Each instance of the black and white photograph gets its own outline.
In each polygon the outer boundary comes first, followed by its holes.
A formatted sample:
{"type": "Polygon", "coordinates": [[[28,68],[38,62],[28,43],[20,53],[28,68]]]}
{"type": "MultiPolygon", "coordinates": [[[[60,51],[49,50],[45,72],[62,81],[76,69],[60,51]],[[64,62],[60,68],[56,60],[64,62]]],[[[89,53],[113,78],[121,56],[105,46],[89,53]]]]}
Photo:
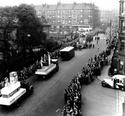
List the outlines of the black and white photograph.
{"type": "Polygon", "coordinates": [[[125,0],[0,0],[0,116],[125,116],[125,0]]]}

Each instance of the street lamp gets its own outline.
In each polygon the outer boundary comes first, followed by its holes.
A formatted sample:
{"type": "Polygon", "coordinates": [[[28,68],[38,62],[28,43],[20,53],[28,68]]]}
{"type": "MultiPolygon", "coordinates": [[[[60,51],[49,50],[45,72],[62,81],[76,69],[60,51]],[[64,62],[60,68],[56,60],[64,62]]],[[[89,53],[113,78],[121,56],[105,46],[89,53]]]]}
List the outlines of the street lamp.
{"type": "Polygon", "coordinates": [[[31,34],[27,34],[28,39],[30,36],[31,38],[31,34]]]}
{"type": "Polygon", "coordinates": [[[27,36],[28,41],[27,42],[29,43],[27,43],[30,50],[31,50],[31,41],[30,43],[31,39],[30,41],[31,36],[32,35],[28,33],[27,36]]]}

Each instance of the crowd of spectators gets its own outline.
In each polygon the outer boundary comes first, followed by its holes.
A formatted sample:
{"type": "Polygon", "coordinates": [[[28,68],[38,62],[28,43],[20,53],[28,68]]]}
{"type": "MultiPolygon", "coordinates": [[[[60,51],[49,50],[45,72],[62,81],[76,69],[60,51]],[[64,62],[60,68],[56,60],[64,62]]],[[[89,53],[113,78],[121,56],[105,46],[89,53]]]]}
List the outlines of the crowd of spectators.
{"type": "Polygon", "coordinates": [[[82,105],[81,98],[82,98],[81,95],[81,89],[83,85],[87,85],[94,81],[97,77],[98,76],[101,74],[101,70],[102,70],[104,66],[108,65],[110,62],[109,58],[108,58],[111,53],[112,49],[113,49],[112,44],[108,44],[108,45],[105,51],[104,51],[100,53],[98,54],[100,55],[95,55],[94,57],[89,59],[87,65],[82,68],[82,72],[77,74],[72,80],[69,85],[65,90],[64,94],[65,106],[63,108],[62,112],[62,116],[81,116],[81,103],[82,105]]]}

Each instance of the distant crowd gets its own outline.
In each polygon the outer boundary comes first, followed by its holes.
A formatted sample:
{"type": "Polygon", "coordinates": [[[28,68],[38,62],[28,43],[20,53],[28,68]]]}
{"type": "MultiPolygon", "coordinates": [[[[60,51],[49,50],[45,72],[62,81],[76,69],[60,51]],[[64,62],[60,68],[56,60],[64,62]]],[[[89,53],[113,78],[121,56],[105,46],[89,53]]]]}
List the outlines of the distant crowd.
{"type": "Polygon", "coordinates": [[[63,108],[62,112],[62,116],[80,116],[82,115],[81,110],[82,98],[81,93],[81,89],[83,86],[84,85],[90,84],[92,82],[101,74],[101,70],[102,70],[104,66],[108,65],[110,62],[109,55],[110,55],[113,48],[114,48],[114,43],[113,45],[111,41],[111,44],[108,44],[106,50],[100,53],[98,54],[100,55],[95,55],[94,58],[90,58],[88,61],[87,65],[82,68],[82,73],[78,73],[72,80],[69,84],[69,85],[65,90],[64,94],[65,106],[63,108]]]}

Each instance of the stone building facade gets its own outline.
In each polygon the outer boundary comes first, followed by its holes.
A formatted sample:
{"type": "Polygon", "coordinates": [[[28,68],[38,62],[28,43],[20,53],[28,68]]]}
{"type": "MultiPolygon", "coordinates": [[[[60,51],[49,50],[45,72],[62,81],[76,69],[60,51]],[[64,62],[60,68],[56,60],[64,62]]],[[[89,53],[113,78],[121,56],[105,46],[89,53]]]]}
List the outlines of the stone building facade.
{"type": "Polygon", "coordinates": [[[58,3],[55,5],[51,5],[45,4],[37,6],[34,6],[37,12],[37,14],[39,17],[44,16],[47,20],[50,25],[54,27],[55,25],[58,29],[58,27],[68,27],[66,26],[71,27],[75,26],[77,27],[83,25],[90,25],[91,27],[95,27],[99,25],[100,23],[100,12],[97,6],[91,3],[78,3],[68,4],[58,3]]]}

